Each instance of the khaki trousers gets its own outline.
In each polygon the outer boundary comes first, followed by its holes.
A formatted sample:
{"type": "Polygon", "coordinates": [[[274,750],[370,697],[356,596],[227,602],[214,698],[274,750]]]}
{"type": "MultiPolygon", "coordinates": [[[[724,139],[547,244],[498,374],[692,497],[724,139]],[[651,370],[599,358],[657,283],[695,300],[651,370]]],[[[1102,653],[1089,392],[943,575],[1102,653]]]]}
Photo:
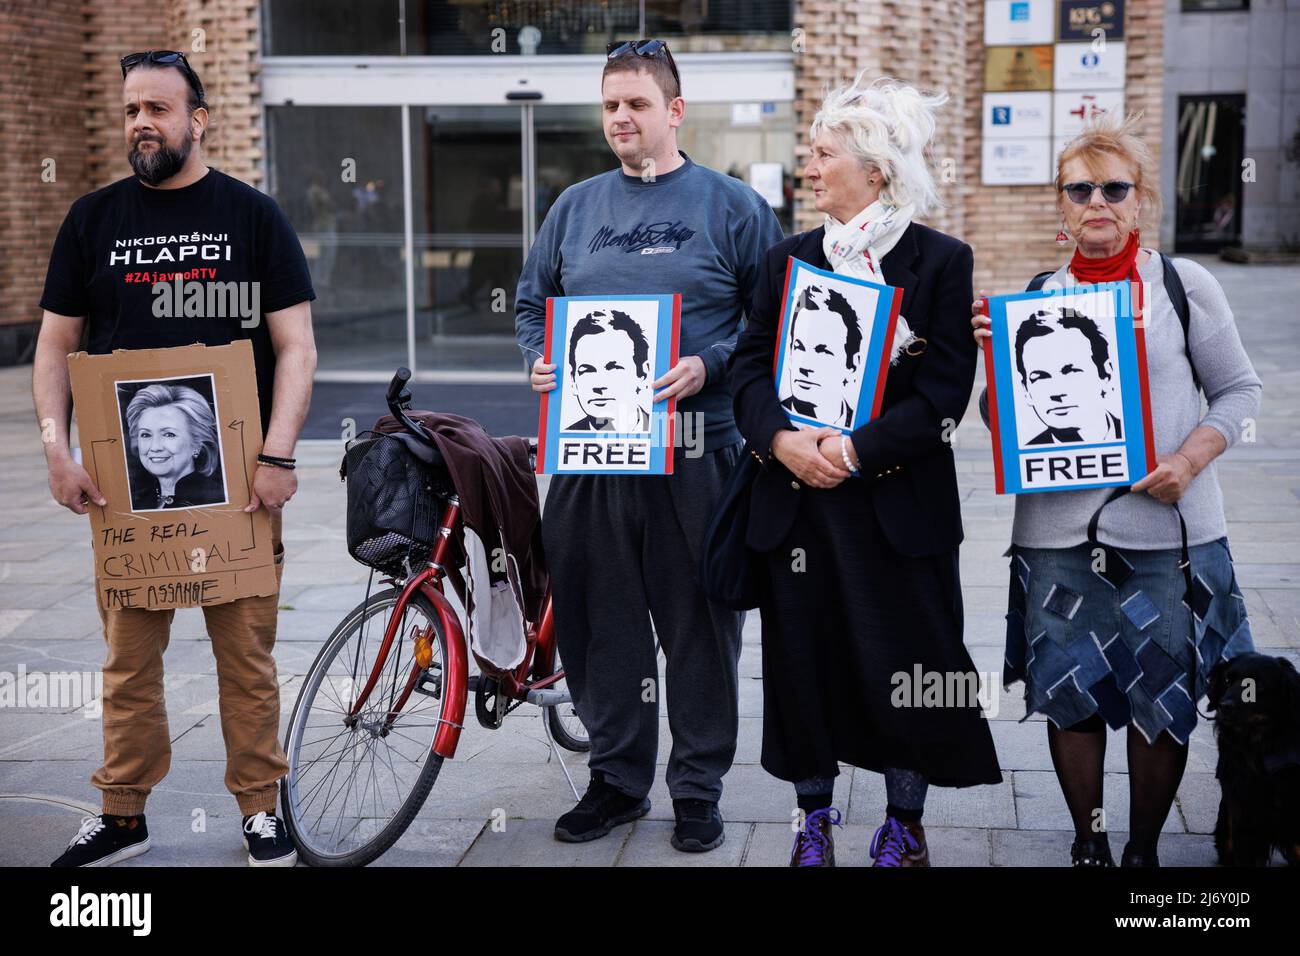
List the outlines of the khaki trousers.
{"type": "MultiPolygon", "coordinates": [[[[277,593],[202,608],[217,667],[220,717],[227,757],[225,785],[236,798],[242,814],[275,813],[279,779],[287,773],[288,764],[279,739],[280,702],[276,668],[273,655],[284,554],[281,538],[281,516],[272,512],[271,525],[277,583],[277,593]]],[[[109,611],[100,608],[108,656],[103,666],[103,720],[104,762],[90,780],[102,792],[103,812],[116,815],[142,814],[149,793],[165,776],[171,764],[171,739],[164,698],[163,653],[168,645],[174,610],[116,609],[109,611]]]]}

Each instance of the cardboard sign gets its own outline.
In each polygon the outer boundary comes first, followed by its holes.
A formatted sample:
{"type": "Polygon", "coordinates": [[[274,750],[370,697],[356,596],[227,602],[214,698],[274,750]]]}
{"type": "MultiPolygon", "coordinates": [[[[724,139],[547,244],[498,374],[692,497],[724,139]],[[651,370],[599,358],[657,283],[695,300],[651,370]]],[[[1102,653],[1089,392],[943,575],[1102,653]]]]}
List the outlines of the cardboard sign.
{"type": "Polygon", "coordinates": [[[669,371],[678,360],[681,294],[663,295],[583,296],[547,298],[544,362],[556,365],[557,389],[541,395],[537,474],[672,474],[676,397],[655,403],[652,383],[669,371]]]}
{"type": "Polygon", "coordinates": [[[788,261],[781,320],[774,359],[774,376],[779,400],[793,423],[839,428],[845,434],[879,414],[903,290],[819,269],[791,256],[788,261]]]}
{"type": "Polygon", "coordinates": [[[1141,296],[1142,288],[1125,281],[1044,290],[991,297],[985,302],[993,337],[984,344],[996,491],[1010,494],[1130,485],[1156,468],[1143,326],[1133,305],[1134,295],[1141,296]]]}
{"type": "Polygon", "coordinates": [[[70,354],[69,367],[83,465],[107,501],[106,507],[90,505],[97,594],[102,608],[166,609],[225,603],[244,597],[274,594],[277,590],[268,511],[245,512],[262,437],[251,343],[243,340],[225,346],[113,351],[110,355],[70,354]]]}

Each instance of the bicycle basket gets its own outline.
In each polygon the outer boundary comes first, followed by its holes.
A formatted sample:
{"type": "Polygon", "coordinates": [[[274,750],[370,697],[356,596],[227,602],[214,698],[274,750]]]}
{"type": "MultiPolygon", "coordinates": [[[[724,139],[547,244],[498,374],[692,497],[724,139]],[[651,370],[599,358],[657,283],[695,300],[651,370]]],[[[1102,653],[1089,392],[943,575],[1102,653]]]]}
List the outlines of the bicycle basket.
{"type": "Polygon", "coordinates": [[[389,575],[405,577],[408,567],[413,571],[424,567],[437,534],[440,511],[440,489],[432,469],[416,459],[402,442],[390,435],[368,432],[347,445],[343,465],[347,495],[347,541],[349,553],[359,562],[389,575]]]}

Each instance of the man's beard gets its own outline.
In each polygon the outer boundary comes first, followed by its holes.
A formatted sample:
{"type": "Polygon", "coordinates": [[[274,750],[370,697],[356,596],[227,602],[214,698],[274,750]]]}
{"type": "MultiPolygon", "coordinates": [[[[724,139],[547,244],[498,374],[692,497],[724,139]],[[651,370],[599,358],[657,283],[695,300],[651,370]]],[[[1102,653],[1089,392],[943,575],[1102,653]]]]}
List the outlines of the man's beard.
{"type": "Polygon", "coordinates": [[[182,139],[180,150],[171,148],[162,138],[141,137],[128,152],[128,159],[136,175],[148,185],[156,186],[177,174],[183,167],[191,151],[192,144],[188,137],[182,139]],[[140,151],[140,145],[147,139],[152,139],[158,146],[154,151],[147,153],[140,151]]]}

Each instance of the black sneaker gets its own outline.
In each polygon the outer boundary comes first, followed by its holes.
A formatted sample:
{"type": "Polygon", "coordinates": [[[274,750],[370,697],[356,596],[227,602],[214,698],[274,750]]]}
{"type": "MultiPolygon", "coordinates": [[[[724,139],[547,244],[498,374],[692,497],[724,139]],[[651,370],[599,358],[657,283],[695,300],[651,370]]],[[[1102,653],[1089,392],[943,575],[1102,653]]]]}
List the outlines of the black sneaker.
{"type": "Polygon", "coordinates": [[[127,817],[102,814],[83,818],[79,831],[62,855],[50,865],[55,868],[108,866],[142,854],[149,850],[151,843],[143,815],[127,817]]]}
{"type": "Polygon", "coordinates": [[[281,821],[273,815],[260,811],[257,815],[243,817],[243,828],[249,849],[248,864],[255,867],[293,867],[297,861],[297,854],[293,843],[281,821]]]}
{"type": "Polygon", "coordinates": [[[722,818],[716,802],[702,799],[673,799],[676,821],[670,844],[677,850],[687,852],[704,852],[715,848],[724,842],[725,835],[722,818]]]}
{"type": "Polygon", "coordinates": [[[591,841],[607,835],[615,826],[637,819],[648,813],[651,807],[649,799],[630,797],[607,783],[601,771],[593,771],[588,789],[574,809],[561,816],[556,823],[554,833],[556,839],[563,842],[576,843],[591,841]]]}

